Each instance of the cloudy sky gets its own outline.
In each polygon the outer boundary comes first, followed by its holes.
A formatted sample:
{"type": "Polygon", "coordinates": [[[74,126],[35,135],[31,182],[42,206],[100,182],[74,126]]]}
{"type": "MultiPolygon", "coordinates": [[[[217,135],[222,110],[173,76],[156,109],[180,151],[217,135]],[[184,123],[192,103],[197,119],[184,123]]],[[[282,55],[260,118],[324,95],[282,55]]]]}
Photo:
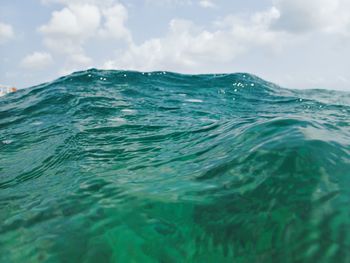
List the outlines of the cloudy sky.
{"type": "Polygon", "coordinates": [[[104,69],[127,69],[144,71],[165,70],[187,73],[221,73],[246,72],[254,74],[288,88],[321,88],[350,90],[350,0],[247,0],[243,1],[221,0],[24,0],[0,0],[0,84],[15,85],[21,88],[41,83],[75,71],[93,67],[104,69]]]}

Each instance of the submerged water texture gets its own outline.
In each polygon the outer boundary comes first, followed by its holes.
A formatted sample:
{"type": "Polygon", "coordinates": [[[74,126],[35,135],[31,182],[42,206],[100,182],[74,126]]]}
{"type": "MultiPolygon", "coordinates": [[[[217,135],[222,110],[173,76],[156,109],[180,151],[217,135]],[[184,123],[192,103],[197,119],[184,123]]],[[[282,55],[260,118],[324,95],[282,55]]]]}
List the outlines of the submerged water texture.
{"type": "Polygon", "coordinates": [[[10,94],[0,99],[0,262],[264,262],[350,262],[350,94],[323,90],[296,91],[283,89],[249,74],[203,75],[183,75],[165,72],[143,73],[123,71],[106,71],[91,70],[72,74],[53,82],[10,94]]]}

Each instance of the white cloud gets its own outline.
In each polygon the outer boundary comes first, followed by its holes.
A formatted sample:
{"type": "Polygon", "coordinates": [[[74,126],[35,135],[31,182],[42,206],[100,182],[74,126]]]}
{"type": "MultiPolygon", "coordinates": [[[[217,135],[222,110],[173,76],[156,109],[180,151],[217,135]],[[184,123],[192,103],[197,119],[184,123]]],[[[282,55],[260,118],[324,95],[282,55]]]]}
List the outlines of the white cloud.
{"type": "Polygon", "coordinates": [[[83,70],[87,68],[93,67],[93,61],[90,57],[86,56],[83,52],[78,52],[71,54],[66,64],[59,70],[59,74],[62,75],[66,75],[71,73],[75,71],[83,70]]]}
{"type": "Polygon", "coordinates": [[[346,0],[307,0],[309,1],[301,0],[275,0],[274,2],[277,9],[280,11],[281,17],[276,23],[276,28],[290,31],[294,33],[316,31],[322,31],[328,33],[340,33],[346,35],[350,35],[350,1],[346,0]]]}
{"type": "Polygon", "coordinates": [[[146,41],[140,45],[132,44],[127,51],[115,60],[110,60],[105,63],[105,68],[126,68],[140,70],[158,70],[162,69],[171,70],[177,70],[181,69],[187,72],[203,72],[212,66],[224,63],[228,63],[252,48],[257,47],[267,46],[271,48],[277,45],[277,39],[281,33],[270,31],[269,27],[279,16],[279,11],[274,8],[265,12],[257,13],[247,18],[236,16],[229,16],[221,20],[216,22],[216,28],[210,31],[195,25],[190,21],[184,20],[171,20],[169,27],[169,31],[166,36],[159,38],[154,38],[146,41]]]}
{"type": "MultiPolygon", "coordinates": [[[[109,38],[126,43],[127,48],[118,51],[118,57],[110,59],[103,64],[105,68],[119,68],[143,70],[152,70],[163,69],[190,72],[207,72],[234,61],[240,56],[252,50],[263,50],[274,51],[279,49],[290,40],[289,34],[322,29],[328,31],[339,29],[348,16],[334,17],[334,12],[345,14],[338,9],[345,7],[346,0],[310,0],[306,3],[301,0],[272,0],[274,5],[266,11],[246,15],[232,14],[215,21],[212,28],[203,28],[188,20],[174,19],[170,22],[167,34],[163,36],[151,38],[139,44],[134,42],[131,33],[126,25],[128,18],[128,11],[125,6],[114,0],[42,0],[46,3],[56,2],[65,6],[62,10],[53,12],[50,21],[39,29],[44,36],[44,42],[47,48],[53,52],[63,54],[66,58],[65,68],[78,69],[95,66],[93,59],[86,54],[85,46],[90,40],[99,43],[102,39],[109,38]]],[[[210,0],[146,0],[146,2],[154,4],[189,5],[196,3],[206,8],[215,7],[214,1],[210,0]]]]}
{"type": "Polygon", "coordinates": [[[0,44],[2,44],[8,41],[14,37],[14,32],[12,26],[8,24],[0,22],[0,44]]]}
{"type": "Polygon", "coordinates": [[[54,11],[49,22],[38,29],[44,35],[44,45],[51,51],[63,55],[66,61],[63,71],[77,70],[93,66],[93,59],[86,54],[85,47],[88,41],[92,40],[99,41],[101,37],[113,39],[128,43],[132,42],[131,34],[125,25],[128,18],[128,13],[126,8],[121,4],[113,0],[98,1],[92,0],[45,0],[45,4],[56,2],[65,6],[59,11],[54,11]]]}
{"type": "Polygon", "coordinates": [[[133,42],[132,41],[131,33],[130,33],[125,24],[128,18],[128,13],[126,8],[121,4],[116,4],[112,6],[110,7],[112,8],[103,9],[102,12],[103,15],[105,20],[104,24],[100,30],[100,34],[105,37],[120,39],[121,39],[129,43],[133,42]]]}
{"type": "Polygon", "coordinates": [[[53,12],[50,20],[47,24],[40,27],[39,30],[44,36],[44,43],[47,48],[53,52],[62,55],[66,57],[66,63],[73,69],[79,69],[83,67],[91,66],[92,62],[92,59],[88,57],[85,53],[83,46],[88,39],[94,37],[100,25],[101,17],[100,11],[96,6],[89,4],[76,4],[74,3],[62,9],[62,10],[53,12]]]}
{"type": "Polygon", "coordinates": [[[53,12],[50,22],[46,25],[41,26],[39,30],[45,35],[50,37],[59,38],[75,38],[79,40],[83,40],[94,35],[94,33],[100,24],[101,16],[98,8],[92,5],[87,4],[79,5],[75,4],[58,11],[53,12]]]}
{"type": "Polygon", "coordinates": [[[216,3],[215,5],[214,0],[145,0],[147,4],[151,5],[166,6],[187,6],[198,5],[204,8],[212,8],[216,7],[216,3]]]}
{"type": "Polygon", "coordinates": [[[192,0],[145,0],[147,4],[159,5],[164,6],[164,5],[167,6],[172,5],[170,6],[179,5],[181,6],[186,5],[191,5],[193,4],[192,0]]]}
{"type": "Polygon", "coordinates": [[[77,4],[88,4],[97,5],[100,7],[107,7],[112,5],[116,3],[116,0],[42,0],[40,1],[44,4],[48,4],[55,3],[66,5],[77,4]]]}
{"type": "Polygon", "coordinates": [[[211,0],[201,0],[200,2],[199,0],[199,5],[204,8],[212,8],[216,7],[215,3],[211,0]]]}
{"type": "Polygon", "coordinates": [[[25,69],[34,70],[41,70],[49,66],[53,63],[53,60],[52,55],[46,52],[35,52],[29,55],[28,55],[21,61],[20,66],[25,69]]]}

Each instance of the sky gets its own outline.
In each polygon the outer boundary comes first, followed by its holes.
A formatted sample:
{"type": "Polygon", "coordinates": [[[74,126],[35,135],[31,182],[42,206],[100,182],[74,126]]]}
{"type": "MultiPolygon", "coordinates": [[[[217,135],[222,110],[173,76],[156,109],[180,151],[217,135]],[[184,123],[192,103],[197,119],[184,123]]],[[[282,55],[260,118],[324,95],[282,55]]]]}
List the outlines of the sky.
{"type": "Polygon", "coordinates": [[[190,74],[205,73],[226,73],[245,72],[253,74],[284,87],[302,89],[314,88],[343,90],[350,91],[350,0],[247,0],[243,1],[229,0],[27,0],[0,0],[0,84],[13,85],[19,88],[23,88],[50,81],[73,72],[90,68],[148,71],[171,71],[190,74]]]}

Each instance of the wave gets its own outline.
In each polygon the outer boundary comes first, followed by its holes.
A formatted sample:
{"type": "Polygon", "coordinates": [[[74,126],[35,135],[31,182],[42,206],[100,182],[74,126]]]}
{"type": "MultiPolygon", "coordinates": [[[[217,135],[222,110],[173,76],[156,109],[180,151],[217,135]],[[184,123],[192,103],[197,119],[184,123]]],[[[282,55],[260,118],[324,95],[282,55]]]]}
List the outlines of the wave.
{"type": "Polygon", "coordinates": [[[220,262],[348,262],[350,258],[349,204],[350,148],[350,94],[345,92],[318,90],[288,90],[246,73],[230,74],[186,75],[168,72],[103,71],[93,69],[67,75],[55,81],[9,94],[0,98],[0,214],[0,246],[0,261],[9,262],[59,261],[174,262],[209,262],[215,260],[220,262]]]}

